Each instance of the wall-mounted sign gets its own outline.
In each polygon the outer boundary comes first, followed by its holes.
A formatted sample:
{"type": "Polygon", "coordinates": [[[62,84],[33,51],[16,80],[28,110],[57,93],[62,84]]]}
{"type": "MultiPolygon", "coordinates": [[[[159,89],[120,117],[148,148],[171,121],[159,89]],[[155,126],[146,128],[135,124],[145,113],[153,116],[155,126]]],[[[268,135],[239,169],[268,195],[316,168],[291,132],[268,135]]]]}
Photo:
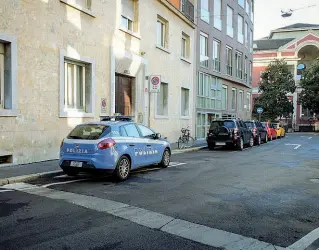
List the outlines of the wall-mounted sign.
{"type": "Polygon", "coordinates": [[[161,76],[157,75],[152,75],[154,76],[150,76],[150,92],[152,93],[156,93],[160,92],[161,78],[161,76]]]}
{"type": "Polygon", "coordinates": [[[106,109],[106,104],[107,106],[106,102],[106,98],[101,98],[101,114],[105,114],[107,112],[106,109]]]}

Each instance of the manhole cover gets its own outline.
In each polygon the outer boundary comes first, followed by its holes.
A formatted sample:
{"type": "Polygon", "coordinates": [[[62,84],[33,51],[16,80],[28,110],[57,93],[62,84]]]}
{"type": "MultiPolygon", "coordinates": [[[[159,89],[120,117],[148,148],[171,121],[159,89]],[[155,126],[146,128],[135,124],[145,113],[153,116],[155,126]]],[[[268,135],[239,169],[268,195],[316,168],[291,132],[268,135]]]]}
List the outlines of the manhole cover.
{"type": "Polygon", "coordinates": [[[319,178],[314,178],[309,180],[314,183],[319,183],[319,178]]]}

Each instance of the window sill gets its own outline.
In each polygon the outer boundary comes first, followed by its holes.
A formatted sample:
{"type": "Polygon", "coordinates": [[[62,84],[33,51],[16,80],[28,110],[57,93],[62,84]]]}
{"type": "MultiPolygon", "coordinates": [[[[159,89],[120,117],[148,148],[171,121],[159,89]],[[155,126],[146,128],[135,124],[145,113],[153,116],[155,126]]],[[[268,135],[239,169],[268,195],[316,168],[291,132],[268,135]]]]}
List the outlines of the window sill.
{"type": "Polygon", "coordinates": [[[141,37],[136,33],[131,31],[124,28],[121,28],[120,26],[119,30],[136,38],[140,40],[141,40],[141,37]]]}
{"type": "Polygon", "coordinates": [[[168,49],[158,45],[155,47],[157,48],[169,54],[170,54],[170,51],[168,49]]]}
{"type": "Polygon", "coordinates": [[[18,112],[17,110],[9,109],[0,109],[0,117],[16,117],[18,116],[18,112]]]}
{"type": "Polygon", "coordinates": [[[180,119],[183,120],[189,120],[190,118],[190,116],[181,116],[180,119]]]}
{"type": "Polygon", "coordinates": [[[208,69],[208,66],[204,66],[200,65],[201,68],[208,69]]]}
{"type": "Polygon", "coordinates": [[[155,115],[155,119],[164,119],[168,120],[170,118],[168,116],[160,115],[155,115]]]}
{"type": "Polygon", "coordinates": [[[61,2],[80,11],[90,16],[95,18],[96,17],[91,10],[87,9],[84,8],[79,5],[74,3],[73,1],[69,0],[60,0],[60,2],[61,2]]]}
{"type": "Polygon", "coordinates": [[[60,113],[59,117],[62,118],[94,118],[94,114],[92,113],[88,113],[77,111],[67,110],[65,110],[61,112],[60,113]]]}
{"type": "Polygon", "coordinates": [[[181,60],[190,64],[191,64],[191,61],[186,58],[182,57],[180,57],[180,61],[181,60]]]}

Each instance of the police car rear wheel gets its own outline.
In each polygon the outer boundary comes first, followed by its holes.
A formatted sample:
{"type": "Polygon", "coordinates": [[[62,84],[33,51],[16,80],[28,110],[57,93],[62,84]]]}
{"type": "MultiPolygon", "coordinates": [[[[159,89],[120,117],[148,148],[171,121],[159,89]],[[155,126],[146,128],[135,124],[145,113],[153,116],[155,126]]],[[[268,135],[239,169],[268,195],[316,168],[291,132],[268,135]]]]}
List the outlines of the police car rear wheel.
{"type": "Polygon", "coordinates": [[[122,156],[119,160],[117,164],[116,170],[115,172],[117,179],[122,180],[124,180],[128,178],[130,172],[131,164],[131,163],[128,157],[124,156],[122,156]]]}
{"type": "Polygon", "coordinates": [[[167,168],[169,166],[170,162],[170,153],[168,149],[165,149],[164,154],[163,152],[162,160],[160,164],[161,167],[163,168],[167,168]]]}

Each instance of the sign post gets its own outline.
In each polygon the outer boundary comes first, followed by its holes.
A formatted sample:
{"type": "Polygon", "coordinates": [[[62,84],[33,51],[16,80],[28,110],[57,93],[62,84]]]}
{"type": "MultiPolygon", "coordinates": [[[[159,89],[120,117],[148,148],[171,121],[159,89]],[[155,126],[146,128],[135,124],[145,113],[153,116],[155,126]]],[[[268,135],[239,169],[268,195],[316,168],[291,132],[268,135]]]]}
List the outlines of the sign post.
{"type": "Polygon", "coordinates": [[[257,107],[257,112],[259,115],[259,123],[261,119],[261,115],[263,111],[263,108],[259,107],[258,109],[257,107]]]}

